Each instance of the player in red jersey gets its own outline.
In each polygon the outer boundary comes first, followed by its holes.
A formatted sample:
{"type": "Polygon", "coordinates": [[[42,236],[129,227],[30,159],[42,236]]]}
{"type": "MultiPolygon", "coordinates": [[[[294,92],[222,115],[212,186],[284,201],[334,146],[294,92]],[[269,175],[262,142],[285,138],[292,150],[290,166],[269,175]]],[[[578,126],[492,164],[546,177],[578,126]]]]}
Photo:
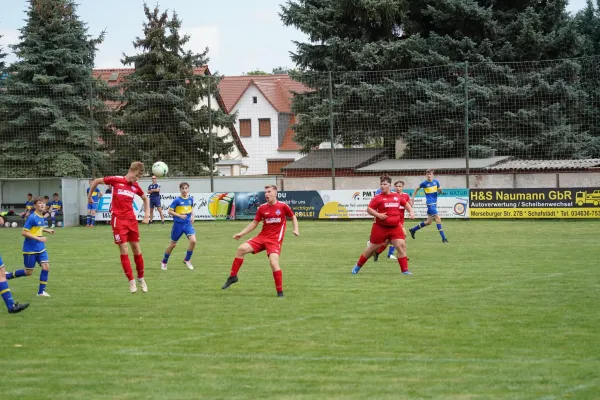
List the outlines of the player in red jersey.
{"type": "Polygon", "coordinates": [[[366,262],[377,250],[380,246],[388,241],[398,250],[399,254],[398,260],[402,273],[408,275],[412,274],[408,271],[408,263],[405,251],[405,234],[402,226],[400,222],[400,215],[405,212],[400,210],[401,205],[409,211],[410,218],[413,219],[414,215],[410,202],[396,193],[391,192],[391,178],[388,176],[381,176],[380,183],[382,192],[373,198],[369,204],[366,212],[376,218],[372,227],[369,246],[361,255],[355,266],[352,270],[352,274],[357,274],[366,262]]]}
{"type": "MultiPolygon", "coordinates": [[[[409,194],[403,192],[405,181],[399,180],[394,183],[395,191],[401,198],[410,203],[411,198],[409,194]]],[[[405,212],[405,207],[402,205],[400,205],[400,222],[403,228],[404,234],[407,235],[406,229],[404,228],[405,212]]],[[[386,241],[386,243],[381,246],[374,255],[374,261],[378,261],[378,257],[387,247],[390,241],[386,241]]],[[[394,255],[395,250],[395,246],[390,246],[388,253],[388,258],[393,259],[397,259],[394,255]]]]}
{"type": "Polygon", "coordinates": [[[254,219],[245,229],[233,236],[236,241],[256,228],[261,220],[263,221],[262,229],[259,235],[249,240],[238,248],[231,269],[230,275],[221,289],[226,289],[234,283],[238,282],[237,274],[243,263],[245,255],[249,253],[259,253],[265,249],[268,256],[274,279],[278,297],[283,297],[282,276],[282,272],[279,265],[279,259],[286,226],[286,218],[291,218],[293,225],[293,234],[299,237],[298,222],[296,216],[288,205],[277,200],[277,187],[274,185],[265,186],[265,196],[267,203],[261,205],[258,209],[254,219]]]}
{"type": "MultiPolygon", "coordinates": [[[[140,162],[133,162],[125,176],[110,176],[94,180],[90,187],[89,194],[93,193],[95,188],[101,183],[112,186],[111,215],[111,225],[113,230],[114,242],[119,246],[122,268],[129,281],[130,290],[132,294],[137,292],[137,286],[133,274],[128,252],[128,242],[132,249],[137,272],[137,281],[140,285],[142,292],[146,293],[148,289],[144,277],[144,262],[140,246],[138,224],[133,208],[133,200],[135,195],[141,197],[144,202],[144,213],[143,224],[149,224],[149,199],[137,182],[144,174],[144,164],[140,162]]],[[[88,194],[88,202],[94,202],[88,194]]]]}

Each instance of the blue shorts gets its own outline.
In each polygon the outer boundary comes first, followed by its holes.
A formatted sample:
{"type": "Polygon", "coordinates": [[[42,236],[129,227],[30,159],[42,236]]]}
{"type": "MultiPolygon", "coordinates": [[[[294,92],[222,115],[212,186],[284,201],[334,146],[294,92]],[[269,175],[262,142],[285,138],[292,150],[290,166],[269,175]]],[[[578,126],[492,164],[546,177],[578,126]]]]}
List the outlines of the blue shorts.
{"type": "Polygon", "coordinates": [[[98,206],[98,203],[88,203],[87,208],[87,210],[97,210],[98,206]]]}
{"type": "Polygon", "coordinates": [[[181,237],[184,234],[188,237],[196,234],[195,230],[192,224],[190,223],[176,223],[178,222],[174,223],[172,228],[171,237],[172,242],[177,242],[181,237]]]}
{"type": "Polygon", "coordinates": [[[428,205],[427,206],[427,214],[430,216],[436,216],[438,215],[437,204],[430,204],[428,205]]]}
{"type": "Polygon", "coordinates": [[[46,250],[44,250],[44,251],[40,253],[30,254],[23,254],[24,261],[24,265],[26,269],[31,269],[35,268],[36,263],[42,265],[40,264],[45,262],[49,264],[49,260],[48,255],[46,250]]]}
{"type": "Polygon", "coordinates": [[[150,207],[153,208],[162,208],[161,201],[160,197],[151,197],[149,198],[150,202],[150,207]]]}

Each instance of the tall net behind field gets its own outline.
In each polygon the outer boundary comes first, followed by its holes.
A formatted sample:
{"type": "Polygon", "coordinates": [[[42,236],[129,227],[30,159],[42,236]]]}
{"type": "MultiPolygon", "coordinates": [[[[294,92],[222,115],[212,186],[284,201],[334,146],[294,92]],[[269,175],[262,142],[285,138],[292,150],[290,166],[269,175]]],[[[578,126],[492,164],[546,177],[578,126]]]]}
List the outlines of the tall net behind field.
{"type": "Polygon", "coordinates": [[[83,177],[125,173],[130,161],[139,160],[149,165],[159,160],[169,164],[171,176],[190,177],[196,176],[277,175],[288,177],[327,177],[334,189],[336,177],[399,171],[420,174],[429,166],[450,173],[466,173],[508,163],[600,158],[599,108],[600,90],[600,58],[519,63],[452,64],[429,68],[372,72],[301,73],[230,77],[213,77],[201,73],[182,81],[147,82],[131,78],[132,69],[95,70],[87,83],[34,86],[20,84],[9,76],[0,82],[0,178],[83,177]]]}

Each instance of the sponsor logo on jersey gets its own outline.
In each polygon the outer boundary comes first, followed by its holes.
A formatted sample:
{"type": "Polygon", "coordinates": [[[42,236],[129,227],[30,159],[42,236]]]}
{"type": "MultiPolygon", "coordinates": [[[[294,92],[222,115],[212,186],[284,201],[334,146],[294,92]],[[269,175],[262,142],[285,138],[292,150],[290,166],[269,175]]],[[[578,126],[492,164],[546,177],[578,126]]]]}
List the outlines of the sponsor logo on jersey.
{"type": "Polygon", "coordinates": [[[275,223],[281,223],[282,219],[280,218],[269,218],[264,221],[268,224],[275,223]]]}

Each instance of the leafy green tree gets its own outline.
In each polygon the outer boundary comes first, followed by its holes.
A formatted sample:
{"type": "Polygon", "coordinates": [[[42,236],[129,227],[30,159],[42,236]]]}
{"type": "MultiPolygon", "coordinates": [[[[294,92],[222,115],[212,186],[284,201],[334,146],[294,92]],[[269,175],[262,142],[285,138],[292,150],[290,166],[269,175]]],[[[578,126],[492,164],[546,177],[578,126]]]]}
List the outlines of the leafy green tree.
{"type": "Polygon", "coordinates": [[[11,177],[32,177],[55,176],[85,177],[91,174],[94,163],[102,160],[98,139],[100,127],[90,115],[90,107],[103,107],[102,102],[90,94],[95,88],[90,86],[102,84],[90,82],[96,46],[102,42],[104,33],[94,39],[89,35],[86,24],[81,21],[76,13],[76,4],[71,0],[29,0],[25,26],[20,29],[19,43],[11,47],[18,58],[10,67],[4,90],[0,97],[0,169],[3,175],[11,177]]]}
{"type": "MultiPolygon", "coordinates": [[[[209,150],[209,109],[201,102],[211,94],[217,94],[218,77],[198,76],[195,71],[206,64],[208,49],[198,54],[183,49],[190,38],[180,33],[181,21],[175,11],[170,18],[167,12],[161,12],[157,6],[152,10],[144,4],[144,10],[147,21],[143,25],[144,36],[136,38],[132,45],[141,52],[131,56],[124,55],[122,64],[135,66],[135,72],[128,76],[122,88],[124,104],[118,113],[115,122],[115,135],[107,139],[113,152],[113,160],[120,169],[125,169],[133,158],[149,164],[160,159],[168,164],[172,173],[176,175],[206,175],[211,157],[217,162],[220,155],[230,152],[234,144],[214,135],[212,155],[209,150]]],[[[226,127],[234,123],[234,117],[214,108],[211,113],[212,126],[226,127]]]]}

